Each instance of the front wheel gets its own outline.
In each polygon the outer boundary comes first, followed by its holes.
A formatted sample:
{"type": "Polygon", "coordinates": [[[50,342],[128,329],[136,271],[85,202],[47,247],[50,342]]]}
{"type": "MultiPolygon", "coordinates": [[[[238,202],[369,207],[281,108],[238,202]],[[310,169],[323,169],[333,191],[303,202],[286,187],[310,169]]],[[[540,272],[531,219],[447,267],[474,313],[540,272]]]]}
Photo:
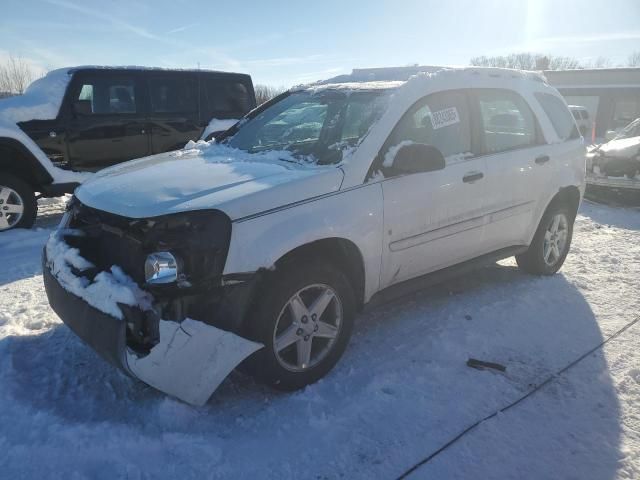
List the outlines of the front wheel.
{"type": "Polygon", "coordinates": [[[569,251],[572,238],[574,215],[566,206],[560,206],[549,208],[543,216],[529,248],[524,254],[516,256],[516,261],[519,267],[529,273],[539,275],[551,275],[556,273],[561,267],[564,262],[569,251]]]}
{"type": "Polygon", "coordinates": [[[328,264],[302,264],[290,265],[273,275],[254,308],[254,313],[250,319],[249,336],[265,346],[248,359],[245,366],[246,370],[258,380],[283,390],[296,390],[316,381],[328,373],[338,361],[346,347],[352,331],[355,312],[355,296],[347,277],[339,270],[328,264]]]}
{"type": "Polygon", "coordinates": [[[9,174],[0,173],[0,232],[9,230],[15,228],[31,228],[35,221],[37,214],[37,204],[33,189],[21,179],[9,174]]]}

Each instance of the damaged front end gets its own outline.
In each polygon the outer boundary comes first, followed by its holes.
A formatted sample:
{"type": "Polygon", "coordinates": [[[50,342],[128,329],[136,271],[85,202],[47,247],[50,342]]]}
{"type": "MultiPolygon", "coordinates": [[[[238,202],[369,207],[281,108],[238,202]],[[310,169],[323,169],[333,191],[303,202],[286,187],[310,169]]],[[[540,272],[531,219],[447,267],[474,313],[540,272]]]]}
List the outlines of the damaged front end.
{"type": "Polygon", "coordinates": [[[50,237],[43,254],[44,283],[51,306],[66,324],[105,359],[153,387],[191,404],[202,405],[227,375],[243,360],[262,346],[240,336],[242,322],[255,282],[255,276],[229,279],[222,276],[230,237],[231,221],[220,211],[198,211],[147,219],[128,219],[86,207],[73,199],[60,229],[50,237]]]}

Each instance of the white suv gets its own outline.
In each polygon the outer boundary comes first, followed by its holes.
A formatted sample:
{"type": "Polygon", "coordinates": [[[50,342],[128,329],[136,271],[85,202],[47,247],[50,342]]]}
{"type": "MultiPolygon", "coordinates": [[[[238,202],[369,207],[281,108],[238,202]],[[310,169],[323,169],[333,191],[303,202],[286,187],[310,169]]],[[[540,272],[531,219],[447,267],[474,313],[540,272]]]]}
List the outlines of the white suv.
{"type": "Polygon", "coordinates": [[[250,113],[215,143],[190,143],[184,150],[133,161],[102,171],[78,189],[61,226],[44,249],[44,279],[50,303],[66,324],[103,356],[136,377],[165,392],[195,404],[203,404],[226,375],[239,364],[258,379],[282,389],[298,389],[321,378],[336,364],[348,342],[356,313],[367,303],[404,294],[466,267],[515,255],[519,266],[529,273],[548,275],[559,270],[569,250],[574,220],[584,190],[585,150],[573,118],[560,94],[537,74],[498,69],[467,68],[419,74],[406,81],[322,84],[291,90],[250,113]]]}

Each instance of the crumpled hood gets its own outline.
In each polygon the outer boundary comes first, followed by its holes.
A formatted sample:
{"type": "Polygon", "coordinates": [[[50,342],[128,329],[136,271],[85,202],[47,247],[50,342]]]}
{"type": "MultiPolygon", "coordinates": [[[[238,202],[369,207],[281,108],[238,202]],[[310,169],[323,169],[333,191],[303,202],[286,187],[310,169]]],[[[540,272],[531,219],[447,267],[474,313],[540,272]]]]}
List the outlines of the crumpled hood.
{"type": "Polygon", "coordinates": [[[628,138],[613,140],[603,145],[599,148],[599,152],[608,156],[615,157],[632,157],[640,153],[640,137],[632,137],[628,138]]]}
{"type": "Polygon", "coordinates": [[[278,160],[278,155],[291,155],[286,152],[270,152],[266,154],[251,154],[215,145],[199,142],[195,148],[157,155],[117,165],[100,172],[76,189],[76,196],[84,204],[94,208],[130,218],[145,218],[186,211],[209,209],[218,209],[223,211],[233,220],[339,190],[343,177],[342,170],[335,166],[305,166],[278,160]]]}

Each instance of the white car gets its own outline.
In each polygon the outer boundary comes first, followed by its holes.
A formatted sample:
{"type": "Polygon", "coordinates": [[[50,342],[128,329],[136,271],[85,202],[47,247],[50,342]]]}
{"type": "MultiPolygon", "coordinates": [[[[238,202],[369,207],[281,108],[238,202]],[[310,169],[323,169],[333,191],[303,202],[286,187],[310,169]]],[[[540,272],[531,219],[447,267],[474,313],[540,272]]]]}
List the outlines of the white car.
{"type": "Polygon", "coordinates": [[[300,389],[330,372],[346,348],[357,312],[366,304],[405,294],[468,267],[515,255],[519,266],[529,273],[551,275],[560,268],[570,248],[574,219],[584,191],[585,148],[564,99],[537,74],[500,69],[464,68],[419,74],[405,81],[320,84],[294,89],[254,110],[215,143],[190,143],[184,150],[133,161],[104,170],[78,188],[60,228],[48,241],[44,254],[44,278],[50,303],[65,323],[100,354],[130,374],[167,393],[194,404],[202,404],[237,364],[260,380],[283,390],[300,389]]]}
{"type": "Polygon", "coordinates": [[[616,137],[609,141],[592,149],[588,156],[588,169],[596,175],[616,177],[621,177],[625,176],[629,179],[634,179],[640,170],[640,117],[625,127],[616,137]]]}

